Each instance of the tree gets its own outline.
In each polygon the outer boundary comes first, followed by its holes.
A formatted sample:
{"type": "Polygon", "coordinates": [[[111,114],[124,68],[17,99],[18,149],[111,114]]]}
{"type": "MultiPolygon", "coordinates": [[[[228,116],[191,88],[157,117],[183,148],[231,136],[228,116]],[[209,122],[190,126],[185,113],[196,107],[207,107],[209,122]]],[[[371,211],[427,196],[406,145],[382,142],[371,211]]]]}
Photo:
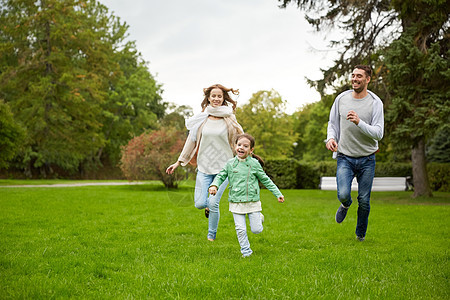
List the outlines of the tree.
{"type": "MultiPolygon", "coordinates": [[[[310,119],[305,128],[305,134],[303,140],[306,146],[306,152],[304,156],[304,160],[309,161],[317,161],[328,160],[332,159],[331,153],[326,149],[324,141],[324,137],[327,133],[327,125],[328,123],[330,106],[325,105],[325,101],[320,101],[315,103],[315,104],[311,110],[310,119]]],[[[332,95],[327,97],[332,98],[332,95]]]]}
{"type": "Polygon", "coordinates": [[[297,138],[297,134],[293,130],[293,120],[284,112],[286,103],[276,91],[272,90],[270,91],[259,91],[253,94],[248,104],[245,104],[241,107],[237,108],[236,115],[238,121],[246,132],[255,137],[256,141],[256,148],[255,153],[261,156],[265,159],[279,159],[291,157],[294,144],[297,138]]]}
{"type": "Polygon", "coordinates": [[[316,103],[310,103],[305,105],[300,109],[292,114],[294,132],[296,132],[298,136],[293,151],[293,157],[299,160],[303,160],[302,159],[306,153],[306,147],[305,137],[306,127],[310,120],[311,115],[311,111],[316,104],[316,103]]]}
{"type": "MultiPolygon", "coordinates": [[[[295,131],[298,135],[297,144],[294,151],[297,153],[296,158],[305,160],[306,161],[319,161],[331,159],[331,155],[325,146],[324,139],[324,135],[326,136],[328,117],[329,119],[329,111],[331,104],[327,106],[327,101],[323,100],[306,105],[299,111],[292,115],[295,121],[295,131]]],[[[331,99],[334,97],[330,95],[325,97],[331,99]]]]}
{"type": "MultiPolygon", "coordinates": [[[[340,48],[339,57],[334,61],[334,65],[328,69],[322,70],[323,74],[323,78],[316,81],[309,80],[310,84],[316,87],[319,92],[324,95],[328,87],[338,89],[347,83],[347,78],[355,65],[364,63],[370,65],[379,58],[377,52],[379,46],[390,44],[388,43],[399,36],[401,27],[398,17],[399,13],[392,9],[390,0],[371,0],[365,1],[343,0],[279,0],[281,8],[286,8],[290,3],[296,4],[299,9],[306,11],[305,19],[318,31],[325,31],[332,28],[338,29],[344,33],[345,37],[338,40],[331,40],[330,45],[333,49],[340,48]]],[[[372,87],[377,83],[372,81],[372,87]]]]}
{"type": "Polygon", "coordinates": [[[89,162],[100,162],[105,149],[115,160],[121,144],[125,144],[135,132],[142,133],[143,128],[156,123],[156,119],[163,114],[164,107],[161,103],[160,86],[156,84],[131,42],[125,42],[127,27],[117,17],[108,14],[108,9],[94,0],[81,1],[75,0],[44,0],[38,1],[14,0],[0,0],[0,40],[0,95],[10,106],[15,116],[27,128],[27,143],[20,154],[22,167],[29,171],[34,168],[39,168],[44,176],[55,167],[73,172],[89,162]]]}
{"type": "Polygon", "coordinates": [[[185,120],[193,116],[193,111],[191,107],[190,106],[180,105],[182,106],[177,106],[174,104],[169,104],[168,108],[170,109],[170,112],[166,113],[164,117],[160,120],[160,124],[164,127],[172,127],[178,130],[182,131],[186,131],[186,129],[185,120]]]}
{"type": "Polygon", "coordinates": [[[103,160],[108,159],[114,164],[119,161],[121,153],[121,146],[125,145],[132,137],[140,134],[149,129],[157,129],[157,120],[164,116],[167,104],[162,102],[161,92],[161,87],[155,80],[148,70],[146,61],[145,63],[134,49],[134,42],[128,42],[122,51],[117,52],[115,57],[120,67],[120,76],[110,79],[109,86],[108,96],[102,107],[103,111],[102,120],[103,127],[102,128],[106,142],[105,146],[100,148],[97,153],[97,160],[103,160]],[[105,152],[108,156],[104,157],[105,152]]]}
{"type": "Polygon", "coordinates": [[[120,162],[120,166],[127,179],[132,180],[147,180],[156,178],[162,181],[167,188],[176,188],[179,180],[183,178],[182,176],[183,168],[178,168],[172,176],[165,173],[166,169],[172,162],[177,160],[180,152],[181,154],[185,139],[185,135],[183,131],[179,131],[173,128],[163,127],[149,133],[144,133],[136,137],[129,141],[128,145],[122,148],[122,157],[120,162]]]}
{"type": "Polygon", "coordinates": [[[389,108],[386,118],[391,129],[392,135],[396,141],[403,141],[412,147],[413,183],[414,181],[415,196],[432,196],[427,174],[425,152],[427,140],[431,138],[442,124],[448,124],[450,112],[450,67],[449,52],[442,53],[439,43],[432,43],[425,53],[417,47],[414,36],[404,35],[401,39],[394,41],[386,53],[386,66],[390,71],[388,75],[392,96],[392,103],[389,108]]]}
{"type": "Polygon", "coordinates": [[[446,163],[450,163],[450,151],[447,150],[450,149],[450,120],[446,123],[439,129],[427,148],[427,160],[430,162],[446,163]]]}
{"type": "MultiPolygon", "coordinates": [[[[412,148],[413,175],[415,182],[414,196],[432,195],[427,179],[425,153],[426,132],[433,132],[436,128],[436,120],[449,106],[441,101],[448,98],[448,69],[440,69],[448,60],[449,39],[448,32],[450,6],[448,0],[429,1],[425,0],[406,1],[396,0],[377,0],[363,1],[341,0],[280,0],[282,8],[292,2],[307,13],[306,19],[318,30],[331,26],[335,26],[349,33],[348,37],[340,41],[332,41],[332,45],[344,45],[343,49],[332,67],[323,71],[323,79],[316,82],[309,81],[323,94],[327,86],[343,85],[341,81],[356,64],[364,63],[372,66],[375,70],[372,82],[376,91],[381,93],[387,111],[393,110],[392,116],[397,121],[390,129],[399,134],[404,133],[402,142],[409,144],[412,148]],[[428,81],[428,85],[418,88],[422,81],[427,81],[427,76],[431,76],[431,68],[438,68],[439,77],[433,76],[441,86],[438,90],[428,81]],[[420,120],[424,120],[424,116],[432,115],[431,120],[414,122],[408,113],[414,111],[415,116],[421,115],[420,120]],[[428,95],[438,95],[438,100],[432,102],[428,95]],[[399,105],[400,99],[407,99],[403,105],[399,105]],[[415,64],[408,61],[411,55],[414,59],[415,64]],[[412,98],[408,85],[414,90],[412,98]],[[405,131],[406,127],[412,134],[408,135],[405,131]],[[420,109],[412,109],[420,103],[420,109]],[[431,65],[421,64],[426,60],[431,65]],[[426,75],[419,75],[424,70],[426,75]],[[409,106],[408,110],[403,108],[409,106]]],[[[447,120],[440,119],[441,123],[447,120]]]]}
{"type": "Polygon", "coordinates": [[[1,100],[0,101],[0,168],[8,168],[10,162],[15,156],[22,145],[24,141],[25,131],[22,126],[17,123],[16,122],[8,104],[1,100]]]}

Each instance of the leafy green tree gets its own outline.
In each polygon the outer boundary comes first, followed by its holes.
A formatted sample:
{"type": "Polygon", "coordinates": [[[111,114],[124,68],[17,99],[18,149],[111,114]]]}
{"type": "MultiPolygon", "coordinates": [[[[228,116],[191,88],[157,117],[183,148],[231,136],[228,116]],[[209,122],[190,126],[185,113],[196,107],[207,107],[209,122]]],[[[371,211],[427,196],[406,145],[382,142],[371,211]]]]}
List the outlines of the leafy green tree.
{"type": "Polygon", "coordinates": [[[8,104],[1,100],[0,101],[0,168],[8,168],[10,162],[16,155],[18,151],[23,144],[25,135],[25,131],[21,125],[16,122],[8,104]]]}
{"type": "Polygon", "coordinates": [[[183,105],[179,106],[173,105],[175,104],[171,104],[167,107],[170,111],[160,120],[161,125],[164,127],[172,127],[178,130],[183,131],[187,131],[185,124],[185,120],[190,117],[193,116],[193,111],[191,107],[183,105]]]}
{"type": "MultiPolygon", "coordinates": [[[[100,104],[104,101],[105,91],[101,78],[106,71],[102,68],[107,62],[107,46],[99,41],[102,35],[98,27],[89,28],[95,23],[82,13],[85,8],[84,2],[66,1],[46,1],[32,2],[20,1],[2,1],[3,9],[0,16],[2,44],[0,50],[2,59],[0,79],[1,85],[1,95],[10,105],[15,115],[27,128],[28,144],[22,156],[28,168],[36,167],[43,168],[54,163],[65,169],[76,169],[83,160],[94,153],[104,142],[101,132],[101,124],[97,119],[101,112],[100,104]]],[[[93,12],[98,14],[94,7],[93,12]]]]}
{"type": "Polygon", "coordinates": [[[298,133],[297,134],[297,140],[295,141],[295,145],[293,151],[293,158],[300,160],[302,160],[307,150],[306,147],[305,137],[306,127],[310,120],[311,112],[316,103],[310,103],[305,105],[300,109],[292,114],[294,132],[298,133]]]}
{"type": "Polygon", "coordinates": [[[270,91],[259,91],[253,94],[248,103],[242,106],[237,108],[236,113],[237,120],[242,126],[244,131],[255,137],[256,141],[256,148],[255,153],[261,156],[265,159],[279,159],[291,157],[293,149],[294,143],[297,139],[297,135],[293,129],[293,119],[285,113],[286,103],[276,91],[272,90],[270,91]]]}
{"type": "Polygon", "coordinates": [[[374,66],[373,86],[384,101],[388,114],[387,119],[395,124],[389,128],[396,135],[403,138],[401,144],[394,140],[391,145],[404,144],[411,145],[414,183],[415,187],[414,196],[431,195],[426,169],[425,146],[428,133],[435,130],[438,123],[442,123],[448,103],[442,101],[449,98],[448,91],[448,59],[449,40],[448,31],[450,6],[447,0],[430,1],[426,0],[378,0],[362,1],[340,0],[278,0],[283,8],[292,2],[306,12],[306,18],[318,31],[333,25],[351,34],[339,41],[332,41],[332,46],[341,45],[343,49],[332,67],[323,71],[323,79],[313,83],[323,95],[328,86],[342,86],[342,79],[346,77],[354,65],[363,63],[374,66]],[[432,101],[430,95],[437,96],[432,101]],[[434,87],[436,83],[440,88],[434,87]],[[435,78],[434,82],[429,78],[435,78]]]}
{"type": "Polygon", "coordinates": [[[166,104],[162,102],[161,92],[161,87],[155,80],[148,70],[147,63],[141,59],[134,48],[134,42],[128,42],[123,50],[117,52],[115,57],[120,67],[120,76],[114,78],[109,82],[110,88],[105,102],[102,106],[103,110],[103,132],[106,142],[105,146],[100,148],[97,153],[98,161],[108,159],[114,164],[120,159],[120,147],[126,144],[134,135],[139,135],[148,129],[153,129],[157,128],[157,120],[163,117],[165,113],[166,104]]]}
{"type": "Polygon", "coordinates": [[[325,105],[325,101],[320,101],[315,103],[315,104],[311,110],[310,119],[306,125],[304,138],[303,140],[306,146],[306,152],[304,156],[304,160],[309,161],[314,161],[331,160],[332,158],[331,153],[326,149],[324,141],[324,135],[326,138],[330,107],[325,105]]]}
{"type": "MultiPolygon", "coordinates": [[[[295,121],[295,131],[298,135],[297,144],[295,148],[295,152],[294,157],[301,160],[310,161],[319,161],[332,159],[329,151],[325,148],[324,137],[326,134],[330,106],[323,100],[306,105],[299,111],[292,115],[295,121]]],[[[327,96],[327,98],[332,98],[332,96],[327,96]]]]}
{"type": "Polygon", "coordinates": [[[106,151],[113,161],[118,155],[120,145],[126,143],[133,134],[143,132],[143,128],[151,127],[164,110],[160,95],[160,88],[151,76],[131,42],[125,42],[127,27],[115,16],[108,14],[108,9],[94,0],[81,1],[75,0],[44,0],[38,1],[14,0],[0,0],[0,40],[0,95],[10,106],[15,116],[27,129],[27,144],[21,154],[20,167],[29,170],[38,167],[45,176],[54,166],[70,171],[77,171],[83,164],[100,161],[106,151]]]}

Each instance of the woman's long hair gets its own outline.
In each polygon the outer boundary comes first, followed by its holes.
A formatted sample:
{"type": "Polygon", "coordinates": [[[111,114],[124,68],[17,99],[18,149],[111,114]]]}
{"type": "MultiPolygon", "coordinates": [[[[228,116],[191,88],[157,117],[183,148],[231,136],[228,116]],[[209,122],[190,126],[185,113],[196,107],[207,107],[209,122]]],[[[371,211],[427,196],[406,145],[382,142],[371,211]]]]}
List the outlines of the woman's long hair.
{"type": "Polygon", "coordinates": [[[209,104],[209,100],[210,94],[213,89],[218,88],[222,90],[223,92],[223,98],[224,100],[222,105],[227,106],[228,102],[232,104],[232,108],[234,112],[235,111],[237,103],[235,100],[231,99],[230,95],[227,93],[229,92],[233,93],[235,95],[239,95],[239,89],[237,89],[227,88],[220,84],[215,84],[211,86],[203,89],[204,93],[204,99],[201,104],[202,110],[203,112],[209,104]]]}
{"type": "MultiPolygon", "coordinates": [[[[255,144],[255,139],[252,135],[245,133],[243,133],[236,136],[235,142],[237,145],[237,143],[241,138],[245,138],[249,140],[250,142],[250,147],[253,148],[254,148],[255,144]]],[[[264,167],[264,162],[262,158],[252,152],[251,155],[253,158],[257,159],[261,166],[264,167]]]]}

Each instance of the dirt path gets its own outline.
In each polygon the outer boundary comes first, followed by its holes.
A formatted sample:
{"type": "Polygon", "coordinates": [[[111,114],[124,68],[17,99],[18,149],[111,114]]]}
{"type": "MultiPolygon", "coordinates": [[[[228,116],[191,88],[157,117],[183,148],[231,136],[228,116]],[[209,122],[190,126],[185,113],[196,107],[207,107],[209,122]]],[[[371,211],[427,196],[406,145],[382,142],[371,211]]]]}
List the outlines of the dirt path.
{"type": "Polygon", "coordinates": [[[132,185],[137,185],[144,184],[144,182],[99,182],[97,183],[91,182],[87,183],[80,183],[58,184],[46,184],[38,185],[40,184],[32,185],[0,185],[0,188],[19,188],[17,187],[24,188],[46,187],[52,187],[50,188],[59,187],[71,187],[92,186],[111,186],[132,185]]]}

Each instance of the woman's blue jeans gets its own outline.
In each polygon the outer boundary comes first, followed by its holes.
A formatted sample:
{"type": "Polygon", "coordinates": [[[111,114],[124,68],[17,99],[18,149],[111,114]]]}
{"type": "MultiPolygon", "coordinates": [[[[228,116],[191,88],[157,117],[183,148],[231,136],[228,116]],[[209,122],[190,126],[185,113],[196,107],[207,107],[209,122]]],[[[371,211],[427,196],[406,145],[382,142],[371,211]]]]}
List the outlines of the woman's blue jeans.
{"type": "Polygon", "coordinates": [[[336,175],[337,185],[337,193],[339,201],[345,206],[348,207],[352,204],[351,193],[351,187],[353,179],[355,175],[358,183],[358,205],[357,220],[356,235],[362,237],[366,235],[370,210],[370,198],[373,181],[375,173],[375,154],[363,157],[350,157],[342,154],[338,154],[337,159],[337,171],[336,175]]]}
{"type": "Polygon", "coordinates": [[[207,237],[209,239],[215,239],[216,237],[217,230],[220,217],[219,205],[221,197],[226,188],[228,184],[228,177],[218,189],[218,191],[215,196],[209,195],[208,191],[210,186],[214,179],[217,174],[207,174],[197,171],[194,200],[196,208],[201,209],[208,207],[210,211],[209,218],[208,234],[207,237]]]}

